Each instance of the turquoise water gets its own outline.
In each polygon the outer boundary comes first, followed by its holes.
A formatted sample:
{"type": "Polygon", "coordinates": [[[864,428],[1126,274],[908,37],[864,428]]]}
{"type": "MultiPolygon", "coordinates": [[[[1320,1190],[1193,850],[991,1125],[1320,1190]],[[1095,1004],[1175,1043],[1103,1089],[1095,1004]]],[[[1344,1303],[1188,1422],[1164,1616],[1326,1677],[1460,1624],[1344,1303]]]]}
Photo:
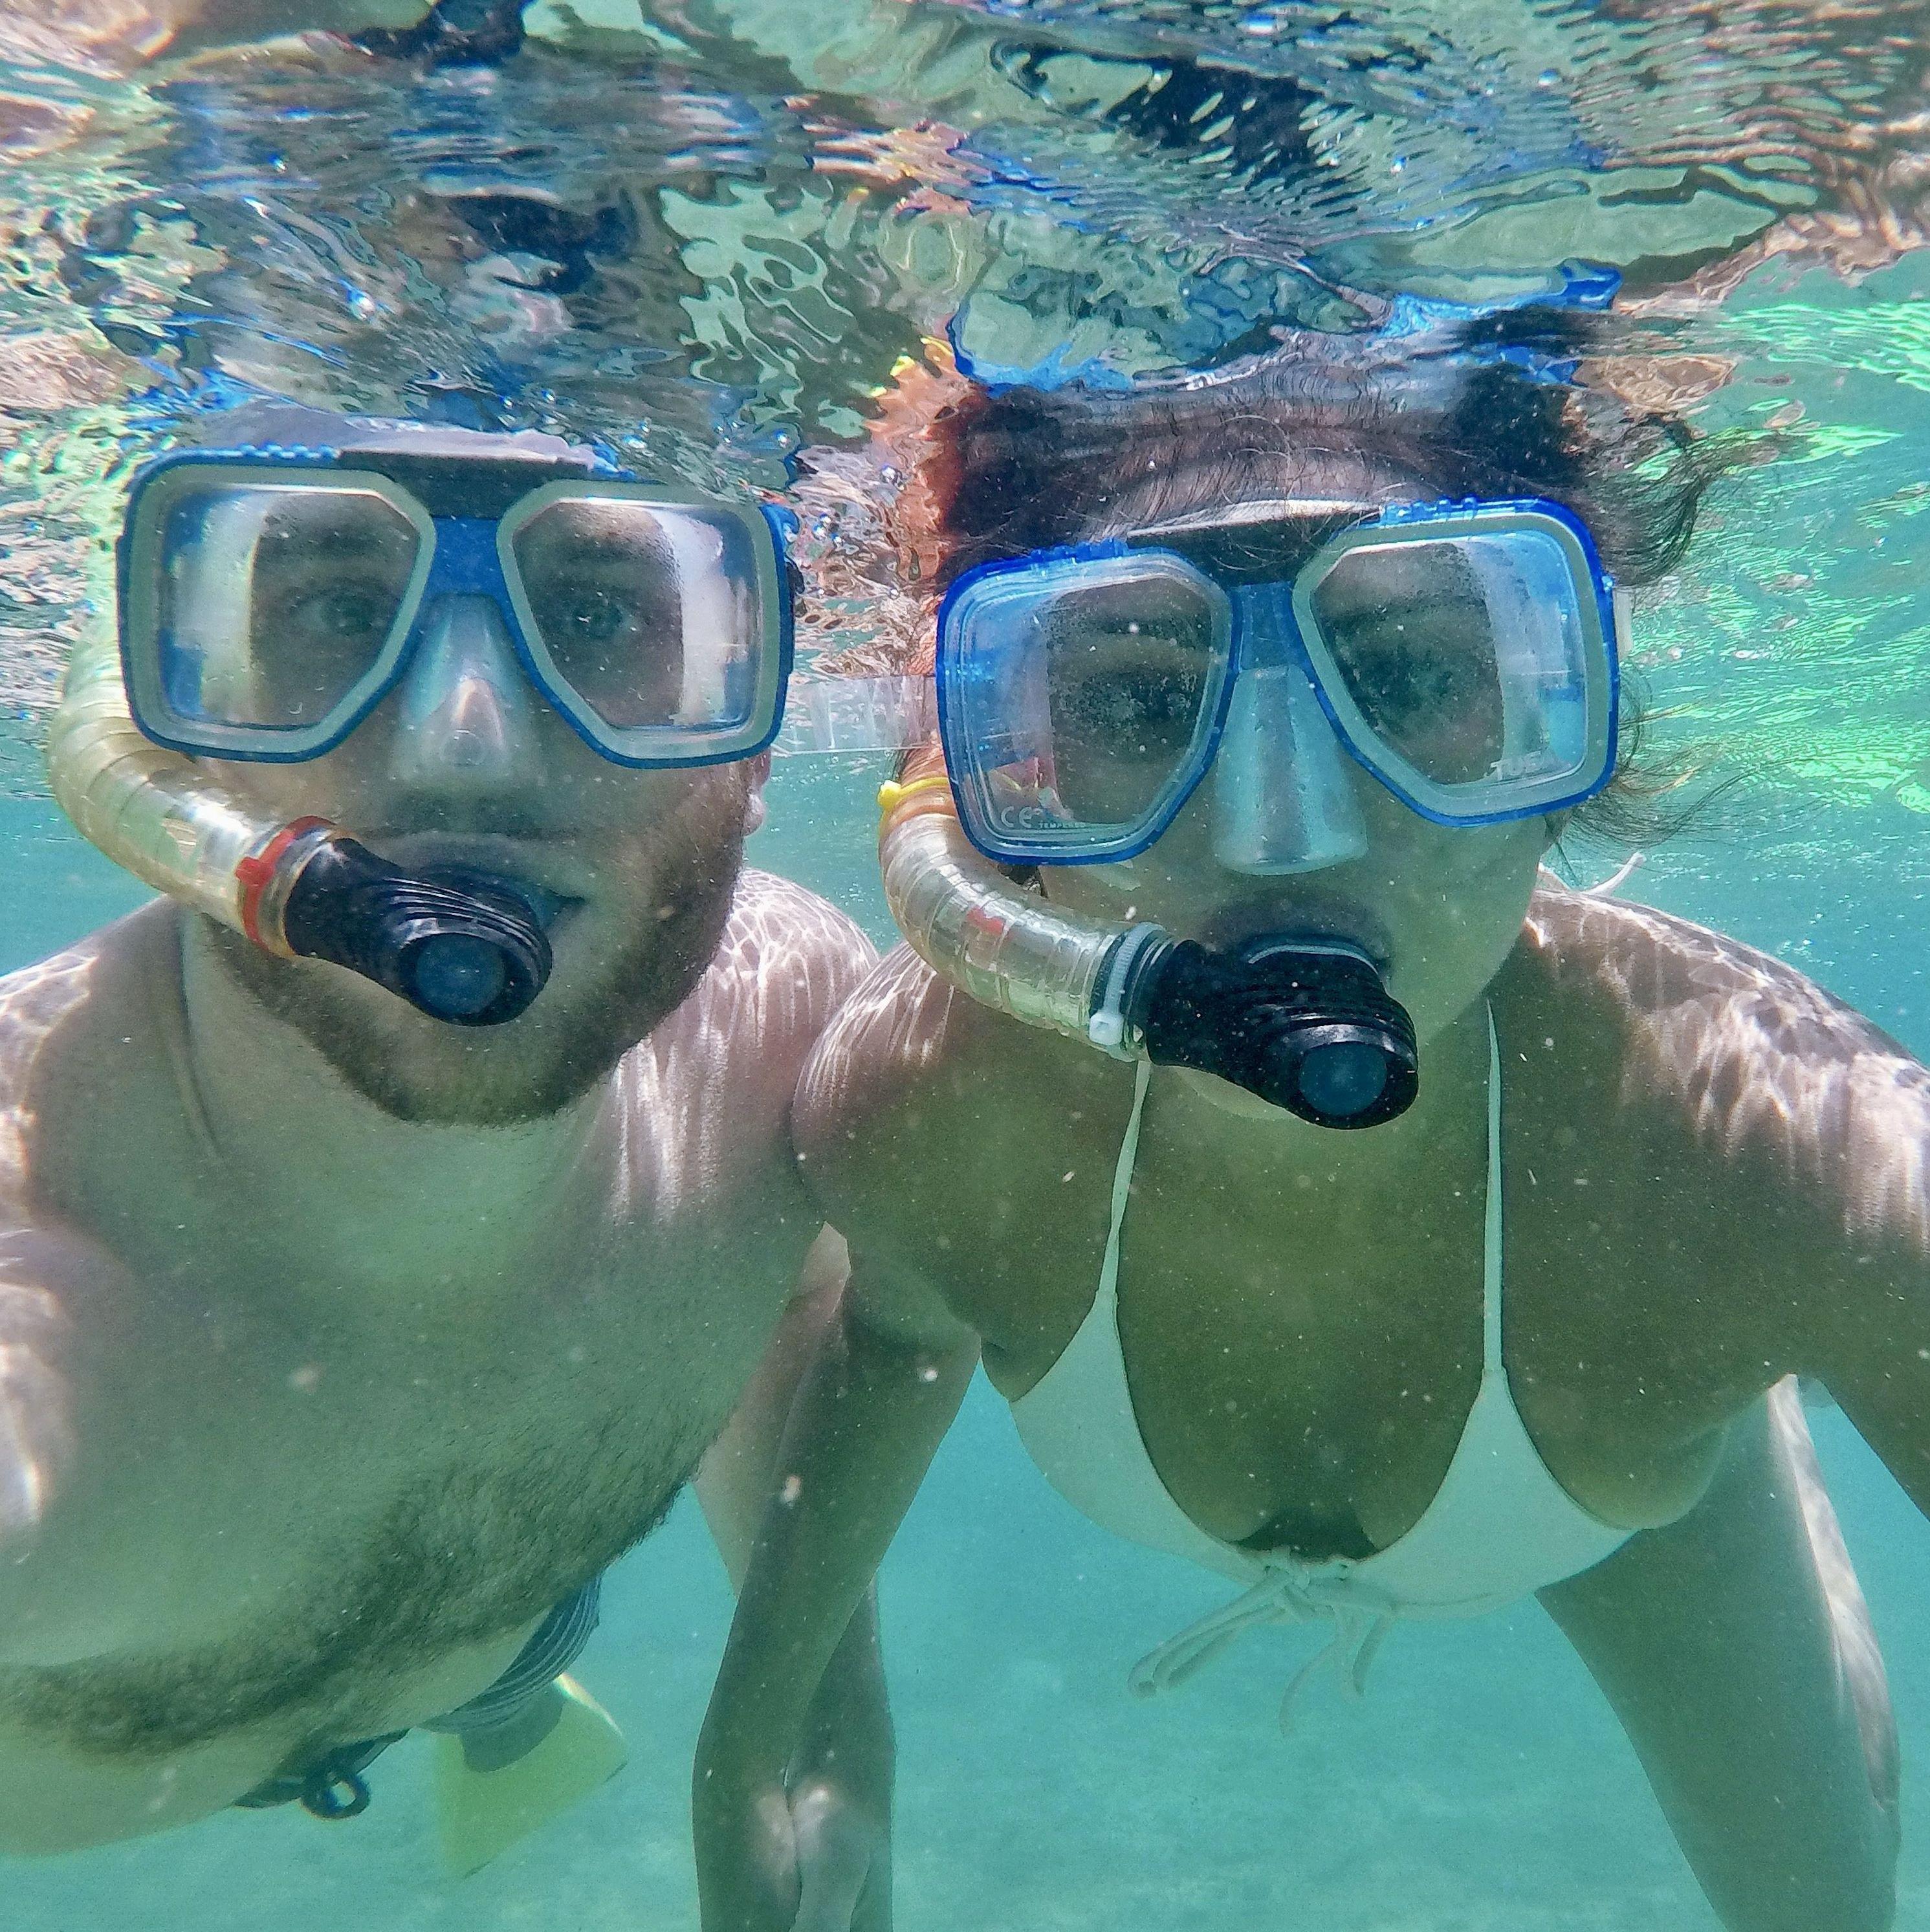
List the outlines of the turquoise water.
{"type": "MultiPolygon", "coordinates": [[[[65,829],[39,784],[34,750],[62,650],[104,605],[102,556],[131,453],[249,393],[392,411],[440,406],[595,435],[691,482],[781,487],[800,448],[853,458],[893,369],[941,334],[985,372],[1112,382],[1250,352],[1277,322],[1356,327],[1397,292],[1475,300],[1541,286],[1571,256],[1617,266],[1633,322],[1613,346],[1705,429],[1756,431],[1763,461],[1718,494],[1682,575],[1644,599],[1638,650],[1671,747],[1745,782],[1703,832],[1661,848],[1626,890],[1784,958],[1927,1054],[1930,791],[1930,267],[1901,248],[1832,250],[1784,217],[1860,207],[1899,154],[1902,56],[1821,21],[1797,52],[1740,8],[1724,45],[1690,48],[1671,22],[1607,28],[1580,5],[1459,9],[1450,35],[1425,10],[1153,5],[693,4],[535,9],[538,40],[503,70],[398,76],[326,46],[129,73],[80,9],[53,39],[4,37],[0,256],[0,970],[29,963],[140,902],[142,891],[65,829]],[[1796,61],[1807,83],[1771,127],[1758,82],[1796,61]],[[532,210],[554,205],[576,224],[545,254],[532,210]],[[1206,73],[1198,116],[1159,116],[1206,73]],[[522,207],[519,236],[481,202],[491,195],[522,207]]],[[[1044,1486],[981,1382],[889,1557],[881,1583],[899,1748],[899,1922],[933,1932],[1204,1932],[1271,1923],[1355,1932],[1706,1932],[1715,1926],[1599,1694],[1538,1610],[1399,1632],[1357,1706],[1320,1688],[1286,1740],[1272,1708],[1306,1635],[1263,1634],[1169,1700],[1133,1701],[1124,1676],[1142,1652],[1223,1599],[1219,1582],[1103,1538],[1044,1486]]],[[[420,1739],[382,1761],[371,1815],[336,1828],[283,1813],[222,1816],[162,1839],[0,1870],[9,1928],[221,1932],[694,1926],[686,1800],[692,1747],[730,1613],[721,1569],[688,1502],[614,1574],[581,1676],[632,1741],[625,1774],[474,1880],[436,1875],[420,1739]]],[[[1888,1660],[1906,1761],[1898,1925],[1930,1929],[1930,1531],[1840,1416],[1811,1418],[1888,1660]]],[[[871,856],[875,762],[782,764],[750,858],[821,891],[890,943],[871,856]]],[[[854,558],[806,648],[872,642],[897,608],[861,512],[807,500],[806,561],[854,558]]],[[[1620,856],[1577,849],[1584,878],[1620,856]]]]}

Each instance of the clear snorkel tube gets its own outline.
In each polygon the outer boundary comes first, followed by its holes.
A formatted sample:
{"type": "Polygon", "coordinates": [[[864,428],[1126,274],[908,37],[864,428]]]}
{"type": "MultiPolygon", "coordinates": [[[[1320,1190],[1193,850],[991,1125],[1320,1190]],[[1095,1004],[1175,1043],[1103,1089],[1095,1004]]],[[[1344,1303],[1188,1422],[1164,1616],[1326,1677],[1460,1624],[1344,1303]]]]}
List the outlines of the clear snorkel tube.
{"type": "Polygon", "coordinates": [[[1120,952],[1165,940],[1162,929],[1147,923],[1123,928],[1057,907],[1019,887],[971,845],[961,826],[940,754],[935,746],[909,760],[905,779],[881,788],[879,855],[884,894],[893,920],[914,951],[932,969],[980,1004],[1021,1022],[1097,1046],[1118,1058],[1132,1058],[1119,993],[1121,974],[1107,972],[1120,952]]]}
{"type": "Polygon", "coordinates": [[[136,727],[128,708],[117,651],[111,638],[101,634],[83,639],[70,660],[61,701],[52,721],[47,746],[47,770],[54,797],[78,830],[111,860],[147,884],[238,932],[245,932],[242,867],[271,844],[284,827],[249,814],[224,790],[180,754],[152,744],[136,727]]]}
{"type": "Polygon", "coordinates": [[[323,820],[287,820],[249,809],[188,758],[149,741],[130,714],[116,644],[104,633],[86,638],[75,651],[49,734],[47,760],[53,794],[77,830],[108,857],[146,883],[238,932],[277,957],[326,958],[377,982],[431,1018],[458,1025],[493,1025],[517,1017],[541,992],[551,968],[550,946],[531,910],[515,895],[410,876],[323,820]]]}
{"type": "Polygon", "coordinates": [[[1316,1125],[1346,1128],[1373,1126],[1404,1112],[1418,1090],[1418,1054],[1411,1020],[1387,993],[1370,959],[1346,946],[1262,942],[1226,955],[1173,937],[1151,922],[1113,926],[1055,906],[1019,886],[969,844],[962,826],[937,746],[914,754],[902,780],[881,790],[880,863],[888,909],[903,936],[929,967],[983,1005],[1123,1059],[1142,1059],[1213,1073],[1316,1125]]]}
{"type": "Polygon", "coordinates": [[[772,748],[776,754],[910,752],[901,778],[880,789],[879,857],[884,893],[893,920],[916,952],[934,970],[987,1007],[1127,1058],[1125,1022],[1106,974],[1109,964],[1164,934],[1149,924],[1130,929],[1142,937],[1127,949],[1125,929],[1055,908],[1016,886],[970,844],[960,824],[937,743],[934,682],[929,674],[872,676],[794,676],[783,728],[772,748]]]}

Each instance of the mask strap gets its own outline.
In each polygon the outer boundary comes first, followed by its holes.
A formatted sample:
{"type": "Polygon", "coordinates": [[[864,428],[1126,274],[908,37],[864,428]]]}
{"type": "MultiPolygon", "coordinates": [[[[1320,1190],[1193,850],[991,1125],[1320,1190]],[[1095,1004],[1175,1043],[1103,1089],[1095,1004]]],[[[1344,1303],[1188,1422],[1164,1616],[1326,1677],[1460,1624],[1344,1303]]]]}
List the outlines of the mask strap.
{"type": "Polygon", "coordinates": [[[799,673],[793,675],[785,694],[784,722],[770,749],[777,756],[888,752],[915,749],[937,737],[938,725],[935,680],[927,674],[850,678],[799,673]]]}

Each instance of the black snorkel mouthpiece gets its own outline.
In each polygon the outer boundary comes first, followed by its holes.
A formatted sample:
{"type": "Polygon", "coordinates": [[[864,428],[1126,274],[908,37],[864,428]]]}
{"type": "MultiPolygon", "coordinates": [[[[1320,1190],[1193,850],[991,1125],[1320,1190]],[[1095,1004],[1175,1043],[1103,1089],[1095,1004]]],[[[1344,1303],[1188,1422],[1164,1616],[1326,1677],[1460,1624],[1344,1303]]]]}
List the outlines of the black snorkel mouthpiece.
{"type": "Polygon", "coordinates": [[[458,1026],[492,1026],[513,1020],[524,1012],[544,987],[552,967],[552,952],[536,910],[513,885],[468,868],[437,868],[413,874],[383,860],[353,838],[338,833],[319,843],[300,868],[280,913],[281,935],[290,953],[331,961],[381,985],[431,1018],[458,1026]]]}
{"type": "Polygon", "coordinates": [[[1412,1018],[1387,991],[1377,969],[1366,954],[1346,944],[1265,935],[1219,954],[1190,940],[1167,940],[1142,954],[1124,998],[1125,1015],[1154,1064],[1184,1066],[1215,1075],[1315,1125],[1337,1129],[1367,1128],[1393,1119],[1411,1106],[1418,1090],[1418,1052],[1412,1018]]]}

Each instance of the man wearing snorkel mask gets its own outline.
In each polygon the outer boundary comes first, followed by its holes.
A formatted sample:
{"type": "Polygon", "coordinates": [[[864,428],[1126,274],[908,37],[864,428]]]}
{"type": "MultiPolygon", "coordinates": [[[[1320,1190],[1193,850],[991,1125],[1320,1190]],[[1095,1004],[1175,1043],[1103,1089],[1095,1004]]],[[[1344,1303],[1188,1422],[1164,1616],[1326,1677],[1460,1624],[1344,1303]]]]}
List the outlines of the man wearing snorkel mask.
{"type": "MultiPolygon", "coordinates": [[[[452,1862],[469,1869],[620,1762],[614,1726],[564,1673],[595,1624],[599,1574],[656,1524],[710,1444],[703,1495],[729,1561],[741,1562],[794,1351],[835,1298],[839,1270],[791,1164],[788,1108],[803,1055],[875,956],[854,927],[800,888],[742,868],[789,664],[788,568],[774,514],[633,477],[559,440],[356,422],[287,410],[254,412],[233,448],[174,451],[137,476],[119,551],[120,634],[82,646],[49,746],[56,795],[105,851],[171,895],[0,988],[0,1852],[48,1852],[163,1829],[226,1806],[298,1803],[324,1818],[359,1811],[380,1750],[416,1726],[440,1732],[442,1824],[452,1862]],[[739,1419],[718,1437],[781,1324],[784,1335],[739,1419]]],[[[875,1726],[819,1785],[821,1826],[886,1744],[875,1726]]]]}
{"type": "Polygon", "coordinates": [[[941,380],[893,446],[902,538],[943,598],[933,614],[940,733],[886,791],[880,850],[887,896],[906,938],[828,1029],[800,1083],[797,1131],[816,1198],[852,1243],[851,1287],[796,1404],[698,1756],[697,1822],[706,1932],[786,1932],[793,1904],[779,1832],[786,1766],[829,1658],[980,1357],[1043,1473],[1097,1523],[1230,1579],[1229,1602],[1148,1653],[1131,1679],[1143,1694],[1175,1686],[1261,1624],[1313,1624],[1280,1702],[1283,1723],[1325,1661],[1355,1688],[1400,1619],[1471,1616],[1536,1595],[1593,1672],[1628,1732],[1699,1881],[1729,1932],[1875,1932],[1891,1923],[1897,1823],[1896,1747],[1880,1655],[1811,1450],[1793,1378],[1818,1376],[1920,1506],[1930,1507],[1930,1256],[1923,1190],[1930,1078],[1902,1050],[1784,965],[1664,914],[1560,889],[1537,868],[1573,813],[1630,812],[1620,587],[1666,571],[1684,544],[1709,462],[1678,430],[1550,376],[1542,350],[1566,325],[1545,312],[1489,320],[1440,347],[1304,338],[1265,362],[1127,397],[993,395],[941,380]]]}

